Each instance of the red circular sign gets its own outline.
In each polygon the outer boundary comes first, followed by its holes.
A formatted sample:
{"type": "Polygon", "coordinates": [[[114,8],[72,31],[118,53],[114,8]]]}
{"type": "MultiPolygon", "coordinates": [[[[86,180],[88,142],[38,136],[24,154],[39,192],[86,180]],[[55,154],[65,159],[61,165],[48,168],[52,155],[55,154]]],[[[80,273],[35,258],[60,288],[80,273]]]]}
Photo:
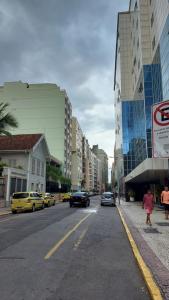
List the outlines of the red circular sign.
{"type": "Polygon", "coordinates": [[[168,126],[169,124],[169,102],[162,103],[155,109],[154,114],[154,121],[160,126],[168,126]],[[161,120],[158,119],[158,117],[160,114],[161,120]],[[167,110],[167,112],[164,111],[167,110]]]}

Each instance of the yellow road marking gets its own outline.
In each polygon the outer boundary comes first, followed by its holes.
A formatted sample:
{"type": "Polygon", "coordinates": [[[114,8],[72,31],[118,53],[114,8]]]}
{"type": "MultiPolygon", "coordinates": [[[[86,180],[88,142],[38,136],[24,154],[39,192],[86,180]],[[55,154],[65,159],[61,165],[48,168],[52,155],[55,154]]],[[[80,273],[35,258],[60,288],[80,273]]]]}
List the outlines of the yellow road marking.
{"type": "Polygon", "coordinates": [[[142,274],[147,286],[152,299],[155,300],[162,300],[163,298],[162,296],[159,288],[154,280],[149,268],[148,268],[141,255],[135,242],[127,225],[125,221],[121,211],[118,206],[118,210],[123,224],[125,229],[130,243],[135,257],[142,274]]]}
{"type": "Polygon", "coordinates": [[[57,242],[55,246],[51,248],[51,249],[46,255],[44,258],[46,260],[50,258],[59,248],[68,238],[73,232],[75,232],[78,227],[91,215],[91,213],[87,215],[78,223],[62,238],[59,242],[57,242]]]}
{"type": "Polygon", "coordinates": [[[73,250],[75,250],[76,251],[80,245],[82,241],[83,240],[86,233],[88,229],[87,227],[82,233],[79,238],[78,240],[75,244],[73,250]]]}

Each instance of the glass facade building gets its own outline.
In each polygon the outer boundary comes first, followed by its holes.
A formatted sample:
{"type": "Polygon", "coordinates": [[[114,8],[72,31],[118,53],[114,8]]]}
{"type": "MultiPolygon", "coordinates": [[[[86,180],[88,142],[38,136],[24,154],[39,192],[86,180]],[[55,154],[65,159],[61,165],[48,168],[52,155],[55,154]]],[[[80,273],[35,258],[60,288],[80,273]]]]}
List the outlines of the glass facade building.
{"type": "Polygon", "coordinates": [[[126,101],[122,102],[122,118],[123,138],[123,142],[122,147],[123,151],[124,169],[124,176],[125,176],[129,173],[143,161],[146,157],[146,136],[145,132],[144,111],[144,101],[142,100],[138,100],[136,101],[126,101]]]}
{"type": "Polygon", "coordinates": [[[152,105],[159,102],[169,99],[169,4],[164,0],[154,1],[131,0],[128,11],[119,13],[118,17],[117,30],[114,88],[115,92],[116,140],[115,157],[119,154],[124,158],[115,164],[117,169],[121,169],[121,161],[123,161],[123,177],[127,176],[134,169],[147,158],[152,158],[152,105]],[[121,107],[121,116],[118,108],[121,107]]]}

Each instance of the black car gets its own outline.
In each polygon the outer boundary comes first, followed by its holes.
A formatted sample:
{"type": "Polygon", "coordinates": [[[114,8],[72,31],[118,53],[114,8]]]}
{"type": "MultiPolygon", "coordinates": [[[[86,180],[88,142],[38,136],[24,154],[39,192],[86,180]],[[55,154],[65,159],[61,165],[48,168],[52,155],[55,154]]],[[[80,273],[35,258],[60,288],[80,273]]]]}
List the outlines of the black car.
{"type": "Polygon", "coordinates": [[[77,192],[73,193],[69,201],[70,207],[73,207],[75,205],[79,205],[84,207],[88,207],[90,204],[89,194],[85,192],[77,192]]]}

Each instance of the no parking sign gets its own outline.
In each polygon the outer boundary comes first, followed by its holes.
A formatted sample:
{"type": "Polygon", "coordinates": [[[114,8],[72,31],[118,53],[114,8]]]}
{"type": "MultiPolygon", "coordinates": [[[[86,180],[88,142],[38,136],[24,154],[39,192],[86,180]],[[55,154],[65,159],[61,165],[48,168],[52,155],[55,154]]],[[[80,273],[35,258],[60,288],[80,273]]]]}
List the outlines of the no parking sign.
{"type": "Polygon", "coordinates": [[[158,157],[169,158],[169,101],[164,101],[153,105],[152,110],[152,118],[153,124],[152,137],[153,157],[158,157]]]}

